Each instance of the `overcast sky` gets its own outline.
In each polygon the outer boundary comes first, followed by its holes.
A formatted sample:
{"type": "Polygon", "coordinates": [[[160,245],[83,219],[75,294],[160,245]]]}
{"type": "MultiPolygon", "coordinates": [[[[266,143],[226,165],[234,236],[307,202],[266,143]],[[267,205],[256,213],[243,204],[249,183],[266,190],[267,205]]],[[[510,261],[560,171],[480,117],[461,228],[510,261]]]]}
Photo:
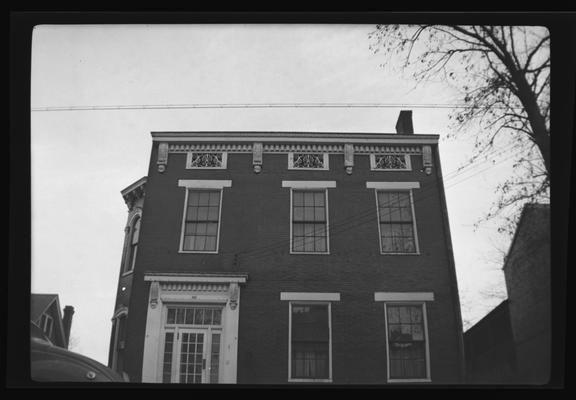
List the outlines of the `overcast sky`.
{"type": "MultiPolygon", "coordinates": [[[[319,103],[453,104],[459,101],[452,90],[441,83],[415,86],[414,82],[380,66],[384,60],[369,50],[368,34],[375,28],[370,25],[160,25],[38,26],[33,33],[31,108],[82,106],[218,104],[319,103]]],[[[106,364],[127,212],[120,190],[146,175],[152,143],[150,131],[252,130],[263,131],[325,131],[393,133],[400,108],[301,108],[102,110],[76,111],[33,111],[31,117],[32,261],[32,293],[58,293],[61,306],[72,305],[75,309],[71,333],[71,349],[106,364]]],[[[511,170],[511,150],[494,154],[495,163],[485,162],[455,173],[471,154],[473,139],[446,140],[450,131],[447,108],[412,108],[416,134],[438,134],[451,231],[464,319],[474,324],[502,300],[505,293],[500,252],[508,249],[509,239],[497,234],[494,222],[474,230],[473,224],[487,212],[494,198],[495,187],[511,170]]]]}

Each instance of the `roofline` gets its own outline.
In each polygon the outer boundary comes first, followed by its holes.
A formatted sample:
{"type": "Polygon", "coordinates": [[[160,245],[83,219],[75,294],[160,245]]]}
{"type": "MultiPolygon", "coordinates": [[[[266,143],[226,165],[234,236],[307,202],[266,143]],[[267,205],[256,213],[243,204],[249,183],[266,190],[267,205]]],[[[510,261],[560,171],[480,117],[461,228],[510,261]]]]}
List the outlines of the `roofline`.
{"type": "Polygon", "coordinates": [[[288,131],[284,132],[274,131],[196,131],[161,131],[150,133],[154,141],[173,141],[177,142],[184,141],[218,142],[230,141],[245,142],[319,142],[325,143],[329,142],[338,143],[406,143],[429,144],[437,144],[439,139],[439,135],[433,134],[398,134],[366,132],[362,133],[328,132],[296,132],[288,131]]]}
{"type": "Polygon", "coordinates": [[[147,179],[147,176],[144,176],[121,191],[121,195],[124,196],[131,192],[132,191],[146,183],[147,179]]]}

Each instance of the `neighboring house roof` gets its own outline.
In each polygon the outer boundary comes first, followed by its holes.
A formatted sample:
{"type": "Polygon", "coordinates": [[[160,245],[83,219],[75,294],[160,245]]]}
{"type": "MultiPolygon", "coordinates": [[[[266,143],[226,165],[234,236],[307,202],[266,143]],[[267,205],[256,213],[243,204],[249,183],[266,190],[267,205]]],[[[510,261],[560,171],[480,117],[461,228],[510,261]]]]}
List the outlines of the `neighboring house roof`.
{"type": "Polygon", "coordinates": [[[31,294],[30,305],[30,320],[34,321],[38,320],[41,316],[50,306],[54,301],[58,301],[58,294],[31,294]]]}
{"type": "Polygon", "coordinates": [[[52,307],[54,310],[51,316],[55,319],[54,324],[54,329],[58,330],[57,337],[53,339],[56,341],[55,344],[61,347],[67,347],[67,339],[65,333],[62,316],[62,311],[60,307],[58,295],[56,294],[31,294],[30,301],[30,320],[35,323],[38,323],[42,314],[47,313],[52,307]]]}

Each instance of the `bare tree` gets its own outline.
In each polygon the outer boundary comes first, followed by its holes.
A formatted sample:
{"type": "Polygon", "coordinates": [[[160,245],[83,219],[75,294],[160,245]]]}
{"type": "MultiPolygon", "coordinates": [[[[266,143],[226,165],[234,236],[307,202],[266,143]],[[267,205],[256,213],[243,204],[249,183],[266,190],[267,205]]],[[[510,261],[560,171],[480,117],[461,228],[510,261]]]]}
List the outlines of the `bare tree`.
{"type": "Polygon", "coordinates": [[[499,197],[484,219],[500,216],[505,220],[498,231],[509,233],[513,231],[522,205],[527,202],[549,200],[550,164],[550,56],[549,52],[550,36],[546,28],[517,26],[451,26],[429,25],[378,25],[369,36],[371,51],[384,53],[388,58],[384,66],[395,65],[411,75],[417,83],[440,80],[457,89],[461,96],[462,105],[451,112],[450,117],[457,129],[451,137],[461,133],[474,122],[478,123],[480,128],[475,137],[474,151],[468,163],[472,163],[500,146],[505,135],[517,151],[513,170],[510,176],[498,186],[499,197]]]}

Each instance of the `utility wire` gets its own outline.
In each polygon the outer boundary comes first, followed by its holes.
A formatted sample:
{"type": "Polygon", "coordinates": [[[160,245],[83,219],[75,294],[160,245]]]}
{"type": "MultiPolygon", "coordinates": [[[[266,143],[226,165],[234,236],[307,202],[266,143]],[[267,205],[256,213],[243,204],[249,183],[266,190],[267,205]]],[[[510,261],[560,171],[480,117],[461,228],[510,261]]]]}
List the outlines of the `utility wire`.
{"type": "MultiPolygon", "coordinates": [[[[420,104],[400,103],[396,104],[384,103],[287,103],[235,104],[231,103],[213,104],[206,104],[198,103],[196,104],[177,104],[155,105],[107,105],[67,106],[37,107],[30,108],[32,112],[73,111],[98,111],[121,110],[142,110],[165,109],[252,109],[279,108],[407,108],[442,109],[461,108],[465,109],[472,108],[483,108],[464,104],[446,104],[438,103],[420,104]]],[[[492,106],[493,109],[522,108],[520,107],[502,107],[492,106]]]]}

